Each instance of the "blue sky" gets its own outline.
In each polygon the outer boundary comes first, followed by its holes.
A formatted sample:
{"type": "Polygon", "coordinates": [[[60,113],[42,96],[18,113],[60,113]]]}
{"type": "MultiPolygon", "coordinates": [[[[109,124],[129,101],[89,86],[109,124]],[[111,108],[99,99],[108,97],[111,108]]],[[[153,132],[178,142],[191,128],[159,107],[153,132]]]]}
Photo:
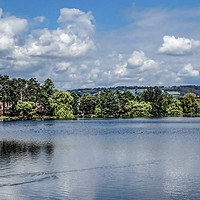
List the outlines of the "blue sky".
{"type": "Polygon", "coordinates": [[[26,78],[35,77],[41,82],[46,78],[51,78],[59,89],[66,89],[84,87],[93,87],[125,85],[170,85],[193,84],[200,84],[199,76],[200,66],[198,58],[200,53],[200,0],[170,0],[166,1],[152,0],[123,0],[103,0],[99,1],[89,0],[36,0],[32,1],[22,0],[1,0],[0,5],[0,73],[9,75],[12,77],[22,77],[26,78]]]}

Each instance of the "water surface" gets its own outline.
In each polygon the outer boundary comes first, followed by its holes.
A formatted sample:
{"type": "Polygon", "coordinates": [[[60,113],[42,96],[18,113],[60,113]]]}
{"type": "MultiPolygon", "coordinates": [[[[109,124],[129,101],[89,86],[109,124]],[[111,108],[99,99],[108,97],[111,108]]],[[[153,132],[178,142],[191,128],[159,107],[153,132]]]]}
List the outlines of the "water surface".
{"type": "Polygon", "coordinates": [[[0,122],[0,199],[14,199],[18,200],[29,199],[84,199],[88,200],[93,199],[149,199],[200,199],[200,128],[200,118],[163,118],[161,119],[131,119],[97,120],[53,121],[28,121],[0,122]]]}

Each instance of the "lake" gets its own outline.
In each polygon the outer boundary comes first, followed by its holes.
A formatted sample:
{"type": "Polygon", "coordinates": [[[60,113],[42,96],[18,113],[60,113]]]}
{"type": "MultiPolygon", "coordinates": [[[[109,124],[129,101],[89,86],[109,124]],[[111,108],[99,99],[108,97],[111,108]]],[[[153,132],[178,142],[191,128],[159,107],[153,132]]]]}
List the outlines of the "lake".
{"type": "Polygon", "coordinates": [[[53,121],[22,121],[0,122],[0,199],[10,200],[11,199],[20,200],[35,199],[66,199],[75,200],[79,199],[88,200],[109,200],[120,199],[124,200],[135,199],[143,200],[144,199],[152,200],[169,199],[200,199],[200,118],[164,118],[160,119],[121,119],[99,120],[77,120],[65,121],[59,120],[53,121]]]}

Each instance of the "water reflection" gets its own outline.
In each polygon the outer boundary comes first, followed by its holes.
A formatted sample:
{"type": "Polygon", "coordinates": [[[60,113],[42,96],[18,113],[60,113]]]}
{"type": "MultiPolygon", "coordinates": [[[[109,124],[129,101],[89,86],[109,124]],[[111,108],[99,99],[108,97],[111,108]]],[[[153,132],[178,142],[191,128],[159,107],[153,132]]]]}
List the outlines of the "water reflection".
{"type": "Polygon", "coordinates": [[[0,141],[0,159],[10,158],[12,156],[23,157],[29,155],[30,155],[31,158],[36,158],[40,156],[40,154],[44,153],[48,158],[52,157],[52,156],[54,152],[54,146],[52,142],[41,143],[35,142],[14,141],[13,141],[0,141]]]}
{"type": "Polygon", "coordinates": [[[138,119],[134,120],[107,120],[86,121],[57,121],[53,122],[53,126],[48,122],[19,122],[21,129],[16,129],[17,123],[12,125],[0,127],[0,199],[94,199],[121,199],[125,200],[134,199],[151,199],[155,200],[160,199],[200,199],[200,173],[199,169],[200,163],[200,136],[199,132],[200,126],[200,120],[194,119],[185,120],[150,119],[138,119]],[[38,142],[33,141],[37,138],[38,142]]]}

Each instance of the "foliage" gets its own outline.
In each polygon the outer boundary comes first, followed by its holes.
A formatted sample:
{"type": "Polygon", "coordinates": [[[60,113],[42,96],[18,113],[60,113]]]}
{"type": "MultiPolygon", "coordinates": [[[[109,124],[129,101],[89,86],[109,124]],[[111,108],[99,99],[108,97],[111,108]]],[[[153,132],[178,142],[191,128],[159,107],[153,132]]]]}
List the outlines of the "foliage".
{"type": "Polygon", "coordinates": [[[25,118],[32,118],[37,112],[40,116],[45,115],[58,118],[67,119],[73,118],[74,116],[79,117],[94,117],[92,116],[101,117],[128,117],[165,116],[179,116],[183,115],[196,116],[200,114],[200,98],[193,93],[188,93],[179,99],[170,98],[161,90],[157,87],[149,87],[139,96],[135,97],[132,93],[126,91],[122,92],[115,90],[106,89],[102,90],[96,90],[96,94],[85,94],[81,95],[64,91],[56,91],[53,81],[50,79],[46,79],[43,83],[39,83],[36,78],[25,79],[19,78],[11,78],[7,75],[0,75],[0,100],[2,104],[2,111],[3,115],[18,116],[25,118]]]}
{"type": "Polygon", "coordinates": [[[151,114],[154,116],[161,116],[165,115],[166,111],[167,102],[167,98],[166,94],[161,91],[158,87],[151,87],[149,88],[141,94],[141,100],[147,102],[151,103],[152,107],[151,114]]]}
{"type": "Polygon", "coordinates": [[[74,100],[72,106],[74,115],[79,115],[80,113],[80,107],[79,109],[80,105],[80,96],[79,95],[75,93],[71,93],[72,96],[74,100]]]}
{"type": "Polygon", "coordinates": [[[53,94],[55,90],[55,87],[53,81],[50,79],[46,79],[42,85],[40,87],[40,103],[44,108],[44,110],[45,114],[52,115],[52,111],[50,106],[49,99],[53,94]]]}
{"type": "Polygon", "coordinates": [[[3,104],[3,115],[5,115],[5,103],[8,103],[9,99],[9,82],[10,84],[9,76],[5,75],[0,75],[0,86],[1,100],[3,104]]]}
{"type": "Polygon", "coordinates": [[[95,97],[89,94],[85,94],[81,96],[80,99],[80,103],[79,110],[83,116],[88,115],[93,115],[95,111],[96,101],[95,102],[95,97]]]}
{"type": "Polygon", "coordinates": [[[120,107],[120,101],[117,92],[112,90],[106,90],[97,95],[97,104],[96,106],[101,109],[101,116],[103,117],[107,117],[112,116],[117,117],[119,113],[120,107]]]}
{"type": "Polygon", "coordinates": [[[128,104],[129,100],[135,100],[135,96],[130,92],[121,92],[117,91],[118,96],[120,104],[119,113],[120,115],[124,115],[125,113],[125,106],[127,102],[128,104]]]}
{"type": "Polygon", "coordinates": [[[134,100],[130,100],[125,106],[126,111],[127,115],[127,116],[132,117],[147,117],[151,116],[152,107],[150,103],[142,101],[140,102],[138,102],[134,100]]]}
{"type": "Polygon", "coordinates": [[[33,118],[33,117],[36,113],[35,103],[30,101],[23,101],[19,100],[17,103],[17,104],[16,108],[19,113],[20,116],[24,118],[29,118],[27,119],[33,118]]]}
{"type": "Polygon", "coordinates": [[[191,115],[195,115],[199,113],[200,113],[200,101],[198,97],[193,93],[188,93],[184,95],[181,99],[182,106],[183,110],[183,113],[191,115]]]}
{"type": "Polygon", "coordinates": [[[50,105],[53,110],[54,115],[58,118],[62,119],[66,119],[73,118],[73,111],[72,106],[73,102],[73,98],[69,92],[61,91],[56,91],[49,99],[49,101],[50,105]]]}
{"type": "Polygon", "coordinates": [[[182,109],[180,100],[173,98],[172,98],[167,106],[166,110],[168,115],[171,116],[179,116],[183,115],[183,107],[182,109]]]}

